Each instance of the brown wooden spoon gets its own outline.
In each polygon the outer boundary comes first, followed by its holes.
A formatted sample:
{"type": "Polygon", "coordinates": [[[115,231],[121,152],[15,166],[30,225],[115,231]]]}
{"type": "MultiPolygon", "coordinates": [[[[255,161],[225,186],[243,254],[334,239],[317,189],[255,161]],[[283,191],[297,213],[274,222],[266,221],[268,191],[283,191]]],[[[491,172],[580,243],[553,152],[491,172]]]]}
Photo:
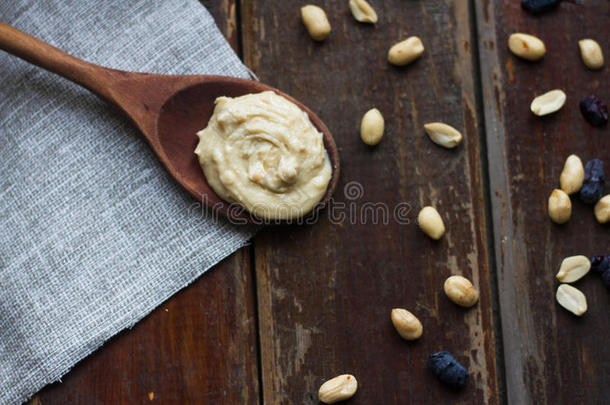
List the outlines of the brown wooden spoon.
{"type": "Polygon", "coordinates": [[[339,160],[337,148],[330,132],[321,120],[306,106],[277,89],[255,81],[222,76],[204,75],[166,75],[120,71],[99,66],[74,57],[38,39],[0,22],[0,49],[68,79],[90,90],[111,104],[119,108],[140,130],[169,173],[198,200],[202,201],[215,211],[239,223],[259,222],[241,207],[223,201],[209,186],[194,153],[198,139],[195,133],[206,126],[213,112],[215,99],[220,96],[233,97],[270,90],[293,102],[309,115],[311,121],[324,136],[324,144],[329,156],[333,170],[333,174],[325,195],[318,209],[327,202],[335,188],[339,174],[339,160]]]}

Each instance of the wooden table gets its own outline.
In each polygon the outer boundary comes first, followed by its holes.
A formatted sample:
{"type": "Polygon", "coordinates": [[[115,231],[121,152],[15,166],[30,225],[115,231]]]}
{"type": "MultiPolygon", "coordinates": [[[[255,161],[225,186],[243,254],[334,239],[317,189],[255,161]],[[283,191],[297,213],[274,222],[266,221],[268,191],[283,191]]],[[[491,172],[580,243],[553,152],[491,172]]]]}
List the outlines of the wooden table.
{"type": "Polygon", "coordinates": [[[345,371],[356,375],[360,388],[350,404],[608,403],[610,396],[609,294],[597,276],[591,275],[576,285],[587,295],[589,311],[578,319],[555,303],[556,272],[563,257],[578,254],[610,253],[610,229],[595,222],[591,208],[575,200],[572,221],[560,227],[549,222],[545,203],[558,178],[567,154],[604,159],[610,173],[610,138],[608,126],[597,130],[584,122],[578,109],[578,100],[592,91],[610,103],[609,68],[589,72],[580,60],[576,41],[586,36],[598,39],[610,59],[610,3],[606,0],[564,0],[559,9],[537,18],[522,11],[518,1],[371,0],[381,19],[375,26],[359,24],[351,17],[346,0],[315,0],[327,10],[333,29],[330,38],[321,44],[311,41],[300,21],[299,8],[304,1],[204,0],[233,47],[262,80],[290,94],[312,107],[331,129],[340,149],[342,173],[335,200],[348,215],[342,222],[323,216],[315,226],[270,227],[259,233],[252,246],[240,250],[129,330],[120,334],[72,370],[61,382],[47,387],[32,400],[36,403],[192,403],[231,404],[252,403],[315,404],[321,382],[345,371]],[[456,393],[440,384],[425,366],[429,354],[446,349],[471,371],[467,388],[456,393]],[[482,293],[479,304],[468,311],[453,305],[442,293],[442,283],[451,274],[463,274],[473,280],[482,293]],[[541,62],[532,63],[517,59],[507,51],[507,35],[521,30],[543,38],[549,51],[541,62]],[[419,35],[427,48],[423,57],[411,66],[396,69],[385,61],[388,46],[410,35],[419,35]],[[406,307],[416,313],[425,326],[422,340],[412,343],[400,340],[388,318],[393,307],[406,307]],[[429,142],[421,126],[430,121],[444,121],[464,131],[464,143],[455,150],[445,150],[429,142]],[[375,105],[386,117],[386,134],[380,145],[370,149],[359,140],[359,117],[375,105]],[[562,88],[569,96],[564,109],[555,115],[539,119],[528,111],[533,96],[554,88],[562,88]],[[443,216],[448,232],[439,243],[424,236],[414,223],[420,207],[433,203],[443,216]],[[351,219],[350,213],[361,215],[367,203],[383,203],[392,210],[389,222],[374,224],[371,217],[351,219]]]}

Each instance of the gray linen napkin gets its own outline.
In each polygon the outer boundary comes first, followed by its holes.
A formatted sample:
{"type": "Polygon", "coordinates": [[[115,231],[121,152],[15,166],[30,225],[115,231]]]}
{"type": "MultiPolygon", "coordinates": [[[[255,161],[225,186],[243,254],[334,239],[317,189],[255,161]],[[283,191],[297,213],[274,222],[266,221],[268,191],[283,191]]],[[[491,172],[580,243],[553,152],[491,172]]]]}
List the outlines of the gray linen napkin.
{"type": "MultiPolygon", "coordinates": [[[[138,132],[94,95],[70,82],[0,51],[0,404],[22,402],[47,384],[57,380],[78,362],[118,332],[130,326],[226,256],[247,243],[255,230],[206,219],[197,203],[168,176],[138,132]]],[[[183,74],[204,73],[248,77],[248,72],[225,41],[205,7],[196,0],[113,0],[98,2],[74,0],[2,1],[0,20],[86,60],[122,70],[183,74]]]]}

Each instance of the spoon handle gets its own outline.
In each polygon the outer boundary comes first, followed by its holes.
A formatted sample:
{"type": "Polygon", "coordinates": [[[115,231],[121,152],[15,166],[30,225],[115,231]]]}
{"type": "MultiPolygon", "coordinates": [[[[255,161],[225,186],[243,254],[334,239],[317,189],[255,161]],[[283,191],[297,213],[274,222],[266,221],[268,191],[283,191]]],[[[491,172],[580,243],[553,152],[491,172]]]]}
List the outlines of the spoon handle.
{"type": "Polygon", "coordinates": [[[120,72],[89,63],[74,57],[38,39],[8,25],[0,22],[0,49],[45,69],[68,79],[92,91],[108,101],[115,102],[111,84],[115,81],[113,77],[120,72]]]}

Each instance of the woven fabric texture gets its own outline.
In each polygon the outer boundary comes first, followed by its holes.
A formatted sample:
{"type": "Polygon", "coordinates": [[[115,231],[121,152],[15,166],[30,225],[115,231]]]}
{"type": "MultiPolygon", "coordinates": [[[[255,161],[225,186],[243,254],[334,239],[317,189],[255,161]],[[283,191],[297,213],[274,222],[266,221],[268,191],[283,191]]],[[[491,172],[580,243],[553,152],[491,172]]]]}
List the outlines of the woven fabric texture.
{"type": "MultiPolygon", "coordinates": [[[[21,403],[45,385],[58,380],[70,368],[118,332],[129,327],[226,256],[247,243],[256,229],[239,227],[206,218],[199,205],[166,173],[139,133],[126,120],[94,95],[66,80],[0,51],[0,271],[0,404],[21,403]]],[[[108,0],[103,2],[74,0],[17,0],[2,3],[0,20],[87,61],[122,70],[182,74],[202,73],[248,77],[248,72],[222,36],[205,7],[196,0],[108,0]]]]}

